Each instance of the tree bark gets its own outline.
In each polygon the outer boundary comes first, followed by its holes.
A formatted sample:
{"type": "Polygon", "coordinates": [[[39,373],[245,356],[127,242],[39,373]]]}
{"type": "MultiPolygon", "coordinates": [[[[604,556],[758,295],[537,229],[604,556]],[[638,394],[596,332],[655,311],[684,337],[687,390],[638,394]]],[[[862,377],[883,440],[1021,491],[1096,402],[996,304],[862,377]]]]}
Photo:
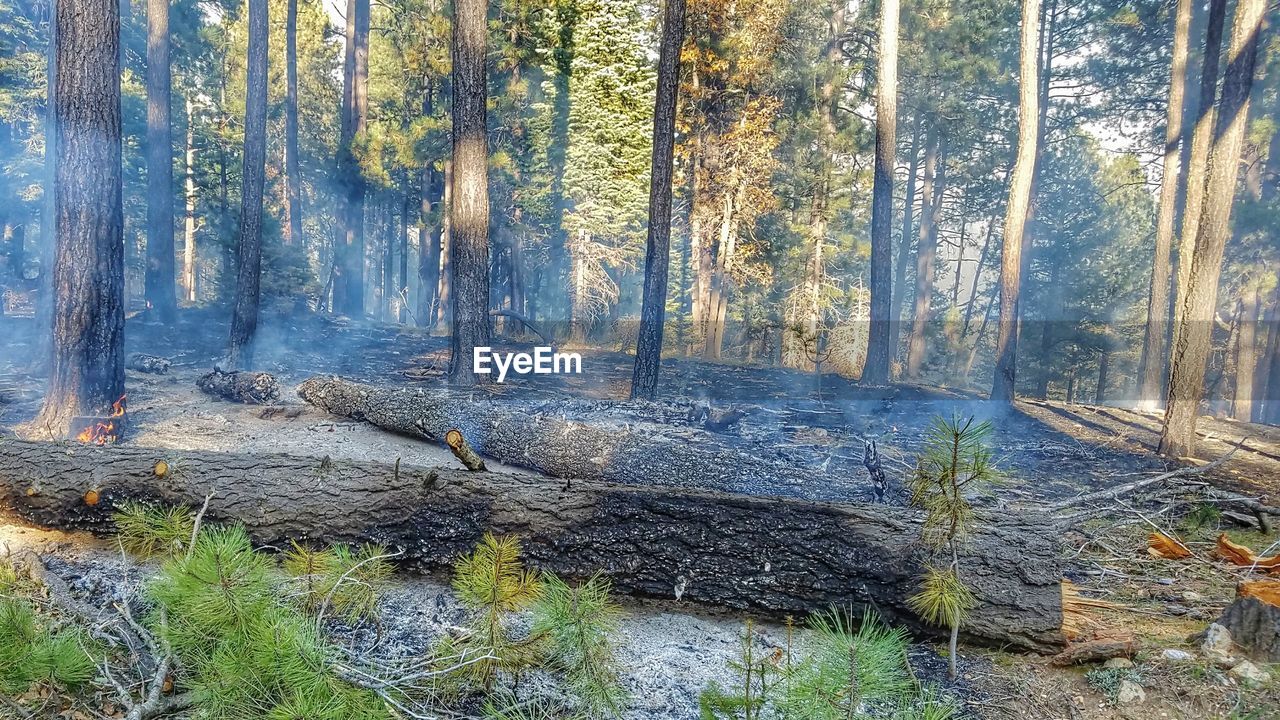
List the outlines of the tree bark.
{"type": "Polygon", "coordinates": [[[670,243],[674,136],[681,49],[684,37],[686,0],[665,0],[659,59],[653,137],[649,215],[646,248],[643,297],[630,398],[656,399],[663,343],[670,243]]]}
{"type": "Polygon", "coordinates": [[[487,0],[455,0],[452,59],[453,95],[452,115],[453,159],[450,241],[452,293],[451,355],[448,380],[454,385],[474,385],[489,376],[473,374],[472,361],[474,348],[488,345],[490,336],[489,301],[489,208],[486,88],[487,0]]]}
{"type": "Polygon", "coordinates": [[[123,340],[124,324],[124,266],[121,149],[119,6],[115,0],[63,0],[56,5],[55,32],[57,36],[53,101],[56,135],[54,205],[56,248],[53,270],[52,365],[43,405],[32,427],[57,439],[65,435],[73,415],[105,415],[124,394],[123,340]]]}
{"type": "MultiPolygon", "coordinates": [[[[815,497],[846,497],[863,489],[814,484],[814,470],[705,438],[696,442],[666,439],[650,425],[632,427],[582,410],[572,404],[556,407],[516,402],[488,402],[444,391],[428,394],[417,390],[361,384],[334,377],[316,376],[299,385],[298,394],[307,402],[333,414],[364,420],[391,432],[438,441],[451,429],[460,429],[480,454],[510,465],[529,468],[558,478],[713,488],[733,492],[762,488],[774,493],[778,488],[815,497]]],[[[635,411],[642,414],[645,406],[641,405],[635,411]]]]}
{"type": "Polygon", "coordinates": [[[268,47],[268,17],[267,0],[249,0],[247,62],[241,206],[237,246],[237,274],[236,295],[231,328],[227,370],[247,368],[253,364],[253,351],[259,311],[262,246],[262,224],[266,142],[268,47]]]}
{"type": "Polygon", "coordinates": [[[297,20],[298,0],[287,0],[286,31],[286,96],[285,119],[285,151],[286,214],[287,220],[284,239],[285,244],[303,243],[303,230],[301,200],[301,177],[299,159],[299,150],[297,42],[297,20]]]}
{"type": "Polygon", "coordinates": [[[1256,66],[1256,57],[1266,0],[1240,0],[1237,6],[1219,110],[1217,114],[1214,143],[1210,152],[1200,218],[1185,299],[1173,350],[1168,401],[1159,449],[1160,454],[1176,457],[1193,455],[1195,445],[1195,423],[1198,416],[1209,352],[1223,255],[1230,232],[1231,215],[1256,66]]]}
{"type": "Polygon", "coordinates": [[[939,130],[932,126],[927,144],[922,191],[927,199],[922,209],[917,248],[916,284],[911,333],[909,339],[906,376],[911,379],[918,379],[926,353],[926,333],[930,316],[936,269],[936,258],[941,206],[945,188],[945,163],[941,159],[939,130]]]}
{"type": "Polygon", "coordinates": [[[1039,149],[1037,145],[1039,108],[1038,81],[1038,50],[1039,0],[1023,0],[1020,61],[1020,89],[1019,132],[1017,158],[1011,177],[1009,197],[1003,235],[1003,249],[1000,280],[1000,312],[994,380],[990,398],[997,402],[1012,403],[1015,395],[1018,330],[1018,309],[1021,287],[1022,245],[1030,205],[1031,193],[1039,149]]]}
{"type": "MultiPolygon", "coordinates": [[[[443,184],[432,157],[423,164],[420,186],[419,235],[419,257],[418,276],[419,280],[418,323],[420,327],[433,328],[436,323],[440,272],[441,244],[444,215],[442,204],[443,184]]],[[[429,77],[425,80],[422,104],[422,117],[433,119],[436,84],[434,77],[429,77]]]]}
{"type": "Polygon", "coordinates": [[[1232,414],[1233,418],[1242,422],[1251,422],[1253,418],[1253,407],[1256,360],[1256,332],[1263,319],[1262,315],[1263,307],[1260,287],[1244,288],[1241,297],[1241,315],[1235,351],[1236,355],[1236,365],[1232,414]]]}
{"type": "MultiPolygon", "coordinates": [[[[891,360],[894,353],[894,336],[892,332],[892,221],[893,177],[896,161],[898,31],[900,10],[899,0],[881,0],[879,74],[877,90],[876,131],[876,150],[873,185],[870,268],[870,321],[867,356],[862,377],[865,384],[888,385],[891,360]]],[[[906,202],[909,209],[911,201],[909,197],[906,202]]]]}
{"type": "MultiPolygon", "coordinates": [[[[404,550],[407,565],[424,571],[446,571],[488,531],[518,536],[530,564],[574,581],[603,571],[618,591],[636,596],[685,601],[779,617],[843,606],[872,607],[889,621],[935,637],[941,630],[923,625],[906,604],[918,588],[924,554],[915,542],[920,531],[917,511],[880,505],[842,505],[575,480],[571,485],[530,476],[273,454],[239,454],[181,451],[181,472],[156,476],[156,463],[175,459],[173,451],[125,446],[79,448],[11,440],[0,444],[0,498],[28,519],[45,524],[109,531],[111,508],[128,499],[199,507],[210,494],[205,522],[242,522],[256,544],[285,547],[291,539],[346,543],[375,542],[404,550]],[[97,492],[95,505],[83,500],[90,490],[97,492]]],[[[1062,648],[1063,603],[1056,536],[1041,517],[981,516],[960,557],[976,602],[962,626],[962,636],[973,642],[1045,652],[1062,648]]]]}
{"type": "Polygon", "coordinates": [[[1165,143],[1155,246],[1149,291],[1149,309],[1140,364],[1138,399],[1143,409],[1153,409],[1160,404],[1165,373],[1165,351],[1172,263],[1171,257],[1178,201],[1180,145],[1183,135],[1182,121],[1184,113],[1190,26],[1193,0],[1177,0],[1171,71],[1171,80],[1167,106],[1165,143]]]}
{"type": "Polygon", "coordinates": [[[893,359],[896,355],[901,331],[906,285],[907,269],[910,261],[912,248],[911,239],[914,227],[912,218],[916,193],[916,186],[920,165],[920,144],[922,140],[923,121],[921,112],[917,110],[909,153],[909,165],[905,188],[905,195],[902,227],[893,283],[893,307],[891,312],[890,363],[892,368],[893,359]]]}
{"type": "Polygon", "coordinates": [[[170,44],[169,27],[169,0],[147,0],[147,220],[146,267],[144,275],[145,297],[157,319],[163,322],[171,322],[176,314],[173,163],[172,152],[170,44]]]}
{"type": "Polygon", "coordinates": [[[1226,0],[1210,0],[1201,73],[1197,115],[1192,126],[1191,147],[1187,170],[1183,216],[1177,256],[1177,274],[1170,347],[1170,365],[1175,349],[1178,345],[1181,326],[1204,197],[1209,155],[1213,140],[1216,117],[1216,103],[1221,51],[1226,11],[1226,0]]]}
{"type": "Polygon", "coordinates": [[[188,97],[185,103],[187,120],[186,139],[184,158],[185,180],[184,194],[185,204],[184,227],[183,268],[182,272],[184,293],[188,303],[195,303],[197,298],[196,275],[196,227],[195,206],[196,202],[195,173],[196,154],[194,142],[194,111],[192,101],[188,97]]]}

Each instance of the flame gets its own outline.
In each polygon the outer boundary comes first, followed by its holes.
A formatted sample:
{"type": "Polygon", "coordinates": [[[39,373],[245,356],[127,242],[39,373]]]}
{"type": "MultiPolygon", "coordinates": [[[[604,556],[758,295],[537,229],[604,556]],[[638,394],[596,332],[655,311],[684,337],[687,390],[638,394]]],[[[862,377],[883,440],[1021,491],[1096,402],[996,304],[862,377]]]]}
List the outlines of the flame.
{"type": "Polygon", "coordinates": [[[127,395],[122,395],[112,406],[112,411],[108,420],[98,422],[92,427],[87,427],[80,432],[76,438],[78,442],[102,445],[115,442],[117,438],[116,419],[124,416],[126,411],[126,403],[127,395]]]}

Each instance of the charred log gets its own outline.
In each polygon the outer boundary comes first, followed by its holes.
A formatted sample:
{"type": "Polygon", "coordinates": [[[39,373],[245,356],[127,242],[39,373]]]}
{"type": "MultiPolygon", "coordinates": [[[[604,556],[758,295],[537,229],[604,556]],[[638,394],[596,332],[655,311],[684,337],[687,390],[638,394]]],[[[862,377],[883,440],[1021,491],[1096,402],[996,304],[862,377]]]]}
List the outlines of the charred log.
{"type": "Polygon", "coordinates": [[[660,484],[738,492],[758,492],[761,488],[808,496],[830,493],[830,485],[819,470],[716,443],[710,436],[689,440],[661,432],[640,422],[606,422],[598,417],[573,418],[574,407],[571,403],[520,404],[442,390],[432,391],[364,385],[334,377],[316,376],[302,383],[297,392],[306,402],[334,414],[363,420],[393,432],[441,442],[449,430],[458,428],[480,455],[514,466],[533,469],[553,477],[649,485],[660,484]]]}
{"type": "Polygon", "coordinates": [[[274,376],[264,372],[241,371],[224,372],[216,369],[196,380],[198,387],[206,393],[227,400],[248,404],[269,404],[278,400],[280,396],[279,385],[274,376]]]}
{"type": "MultiPolygon", "coordinates": [[[[176,451],[123,446],[92,447],[0,440],[0,501],[36,523],[108,531],[111,507],[128,498],[199,507],[210,494],[205,521],[242,522],[257,543],[285,546],[290,538],[345,542],[373,541],[401,548],[414,568],[430,571],[445,570],[487,531],[518,534],[532,563],[568,578],[584,578],[603,570],[619,591],[639,596],[682,600],[774,616],[801,614],[835,605],[871,606],[891,621],[933,635],[907,607],[906,599],[917,590],[923,554],[912,542],[919,534],[918,515],[910,509],[738,496],[705,491],[617,485],[590,480],[576,480],[570,489],[545,478],[293,456],[182,451],[178,470],[157,475],[157,464],[176,451]]],[[[981,517],[960,559],[978,603],[964,624],[964,636],[975,642],[1040,651],[1055,651],[1062,644],[1062,593],[1056,540],[1041,517],[981,517]]]]}
{"type": "Polygon", "coordinates": [[[142,353],[131,353],[126,359],[126,368],[140,372],[152,374],[167,374],[172,364],[169,359],[153,355],[142,353]]]}

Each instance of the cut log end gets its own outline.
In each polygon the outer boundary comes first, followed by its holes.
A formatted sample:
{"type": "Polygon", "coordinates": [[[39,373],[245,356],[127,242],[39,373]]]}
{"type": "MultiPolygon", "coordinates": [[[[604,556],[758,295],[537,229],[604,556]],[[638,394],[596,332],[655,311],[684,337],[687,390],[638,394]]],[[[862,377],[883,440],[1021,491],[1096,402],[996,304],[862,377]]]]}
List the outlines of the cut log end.
{"type": "Polygon", "coordinates": [[[457,459],[470,471],[482,471],[486,469],[485,463],[479,454],[472,448],[459,429],[450,429],[445,435],[445,443],[457,459]]]}

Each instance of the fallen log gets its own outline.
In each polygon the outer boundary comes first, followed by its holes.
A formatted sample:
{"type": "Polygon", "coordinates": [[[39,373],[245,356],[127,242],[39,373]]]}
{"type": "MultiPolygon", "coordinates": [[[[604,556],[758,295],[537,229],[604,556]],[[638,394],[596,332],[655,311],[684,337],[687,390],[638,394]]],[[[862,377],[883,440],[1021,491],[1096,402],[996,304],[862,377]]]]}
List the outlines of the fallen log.
{"type": "Polygon", "coordinates": [[[733,448],[707,435],[691,439],[671,436],[668,428],[602,418],[576,419],[570,414],[575,403],[549,403],[547,408],[449,391],[375,386],[353,382],[330,376],[315,376],[305,381],[297,388],[301,399],[332,414],[363,420],[392,432],[440,442],[450,430],[458,429],[478,454],[514,466],[533,469],[553,477],[573,480],[595,480],[652,486],[658,484],[757,494],[782,494],[813,498],[845,500],[871,497],[868,486],[851,481],[853,474],[828,473],[777,457],[777,450],[733,448]]]}
{"type": "Polygon", "coordinates": [[[167,358],[148,354],[135,352],[126,357],[126,368],[140,372],[152,374],[167,374],[173,362],[167,358]]]}
{"type": "Polygon", "coordinates": [[[279,399],[279,386],[274,376],[264,372],[238,371],[225,372],[217,368],[197,379],[197,386],[206,393],[227,400],[248,404],[269,404],[279,399]]]}
{"type": "MultiPolygon", "coordinates": [[[[290,539],[335,542],[376,542],[401,549],[413,569],[444,572],[487,531],[519,535],[533,565],[578,580],[602,570],[619,591],[637,596],[688,601],[775,617],[846,605],[873,607],[890,621],[932,635],[908,607],[906,599],[917,590],[923,557],[917,544],[919,515],[908,508],[839,504],[577,480],[569,486],[548,478],[273,454],[256,455],[119,446],[95,447],[0,439],[0,501],[33,522],[109,532],[111,507],[130,498],[199,508],[208,496],[205,522],[242,522],[257,543],[284,548],[290,539]]],[[[1056,651],[1063,641],[1062,592],[1056,538],[1040,517],[980,517],[959,560],[977,601],[962,630],[968,641],[1046,652],[1056,651]]]]}

